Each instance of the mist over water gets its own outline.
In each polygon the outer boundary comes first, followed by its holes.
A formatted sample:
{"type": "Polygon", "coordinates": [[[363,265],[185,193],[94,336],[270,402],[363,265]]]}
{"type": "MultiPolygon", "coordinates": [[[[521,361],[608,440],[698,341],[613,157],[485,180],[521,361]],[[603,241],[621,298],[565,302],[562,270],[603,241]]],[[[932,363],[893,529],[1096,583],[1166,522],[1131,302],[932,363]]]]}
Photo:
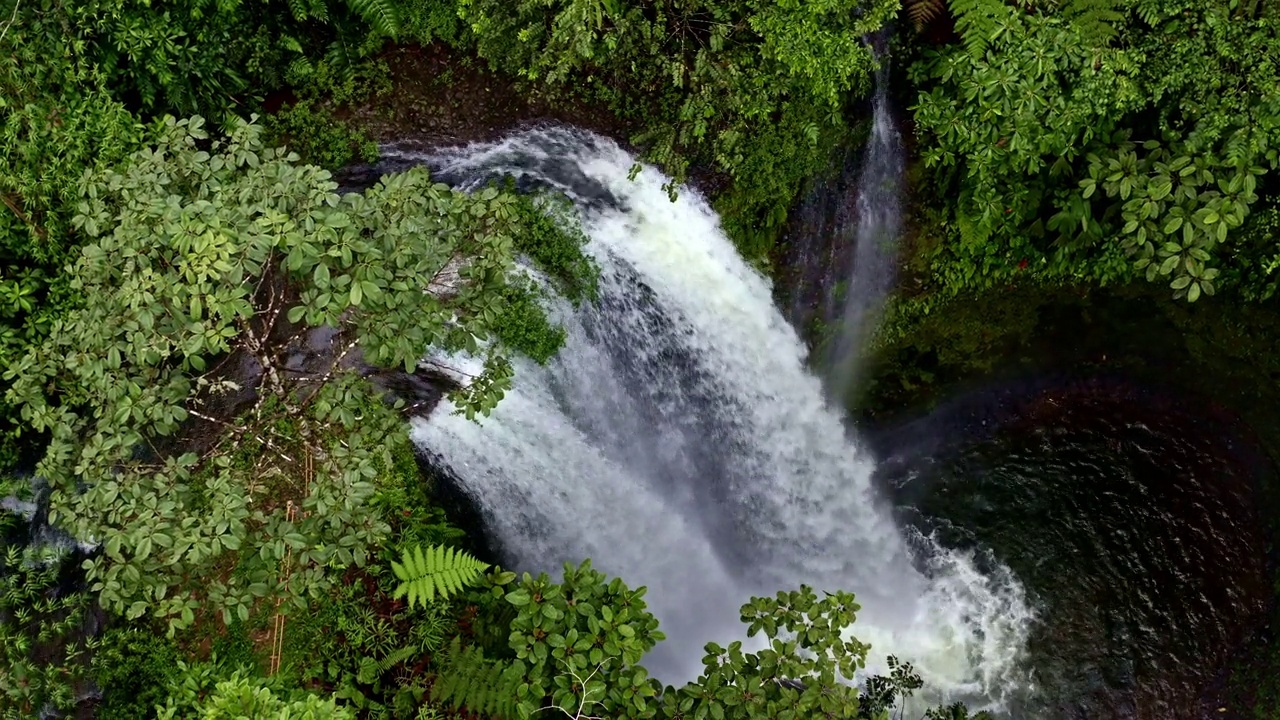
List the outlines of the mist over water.
{"type": "MultiPolygon", "coordinates": [[[[971,557],[943,550],[926,537],[904,535],[871,482],[874,461],[844,429],[838,410],[825,403],[822,382],[806,370],[803,344],[772,303],[768,280],[743,263],[703,198],[687,187],[673,204],[661,186],[666,179],[652,167],[627,180],[635,159],[606,139],[564,127],[525,131],[502,142],[427,155],[389,147],[389,162],[430,164],[439,179],[464,185],[503,173],[563,191],[576,202],[602,273],[599,304],[575,309],[560,303],[552,311],[568,332],[566,347],[547,367],[519,360],[513,389],[489,418],[473,424],[444,406],[415,423],[414,440],[454,474],[483,512],[514,568],[557,573],[561,563],[590,557],[601,570],[650,589],[647,599],[668,637],[645,662],[664,681],[678,683],[698,675],[703,644],[742,638],[737,608],[750,596],[808,583],[820,590],[853,590],[863,608],[851,633],[872,645],[873,673],[890,653],[914,663],[937,699],[962,700],[999,709],[1030,685],[1017,669],[1031,620],[1020,584],[996,564],[982,573],[971,557]]],[[[472,360],[455,356],[446,361],[463,367],[472,360]]]]}

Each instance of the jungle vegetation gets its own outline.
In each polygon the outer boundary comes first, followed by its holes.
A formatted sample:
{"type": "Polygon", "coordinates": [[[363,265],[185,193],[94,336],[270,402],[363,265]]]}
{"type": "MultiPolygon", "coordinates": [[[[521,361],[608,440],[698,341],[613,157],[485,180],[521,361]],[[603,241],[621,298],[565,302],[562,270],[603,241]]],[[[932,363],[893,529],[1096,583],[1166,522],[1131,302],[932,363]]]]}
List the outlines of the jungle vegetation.
{"type": "MultiPolygon", "coordinates": [[[[378,150],[335,110],[388,90],[380,53],[393,44],[443,44],[540,97],[594,103],[641,130],[631,140],[680,183],[697,170],[719,179],[713,201],[744,255],[766,269],[793,200],[839,144],[856,141],[877,60],[864,39],[896,22],[895,56],[929,203],[918,217],[932,292],[916,310],[964,292],[1009,283],[1096,286],[1156,282],[1187,303],[1217,294],[1250,305],[1272,302],[1277,286],[1275,171],[1280,163],[1280,9],[1257,0],[911,0],[647,0],[3,0],[0,4],[0,461],[7,473],[1,495],[46,504],[49,523],[97,548],[58,560],[27,544],[24,514],[6,508],[0,595],[0,717],[25,718],[89,703],[99,718],[412,718],[568,716],[572,718],[883,718],[921,683],[905,663],[859,690],[844,682],[865,662],[867,647],[840,634],[858,610],[850,594],[790,588],[742,607],[747,630],[774,640],[757,654],[708,644],[704,675],[683,687],[662,687],[639,662],[662,634],[637,590],[582,563],[557,578],[521,576],[486,564],[423,479],[405,430],[407,408],[361,368],[419,371],[426,349],[482,352],[486,369],[452,397],[468,415],[488,413],[510,385],[512,353],[546,362],[563,340],[516,264],[528,256],[571,301],[592,301],[594,269],[571,218],[555,211],[556,199],[523,196],[500,184],[469,195],[434,182],[424,169],[387,176],[365,192],[340,194],[330,172],[378,150]]],[[[967,718],[960,706],[930,710],[930,718],[967,718]]]]}

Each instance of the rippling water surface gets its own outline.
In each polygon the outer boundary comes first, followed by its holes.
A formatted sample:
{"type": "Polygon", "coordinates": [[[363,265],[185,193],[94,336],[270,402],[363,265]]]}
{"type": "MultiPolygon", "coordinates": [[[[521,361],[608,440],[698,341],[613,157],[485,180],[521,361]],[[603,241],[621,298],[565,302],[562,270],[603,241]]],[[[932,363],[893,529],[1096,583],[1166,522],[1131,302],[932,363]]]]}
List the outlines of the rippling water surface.
{"type": "Polygon", "coordinates": [[[942,448],[935,438],[952,431],[924,421],[892,441],[899,449],[881,468],[881,478],[895,486],[905,520],[953,548],[974,548],[1007,565],[1024,585],[1038,618],[1030,637],[1027,661],[1033,669],[1039,697],[1017,713],[1028,718],[1222,718],[1211,692],[1233,652],[1257,625],[1270,600],[1265,541],[1256,485],[1262,469],[1251,449],[1223,419],[1183,403],[1114,383],[1098,383],[1040,392],[1003,419],[986,418],[983,435],[959,447],[942,448]],[[928,436],[933,447],[921,453],[919,442],[928,436]]]}

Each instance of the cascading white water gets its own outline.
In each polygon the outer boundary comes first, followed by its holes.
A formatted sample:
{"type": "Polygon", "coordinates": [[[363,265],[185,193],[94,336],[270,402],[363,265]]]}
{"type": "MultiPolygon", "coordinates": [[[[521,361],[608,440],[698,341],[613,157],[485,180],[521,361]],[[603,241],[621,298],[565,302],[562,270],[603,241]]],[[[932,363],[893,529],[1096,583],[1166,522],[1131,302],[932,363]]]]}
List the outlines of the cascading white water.
{"type": "Polygon", "coordinates": [[[886,297],[892,289],[896,273],[897,241],[901,231],[901,200],[904,153],[901,138],[891,111],[888,93],[888,53],[882,47],[886,41],[885,36],[876,36],[870,43],[880,64],[875,73],[875,90],[872,101],[872,128],[867,141],[858,180],[856,207],[857,222],[852,266],[837,337],[832,344],[827,373],[833,398],[846,398],[857,379],[858,361],[868,332],[873,327],[886,297]]]}
{"type": "Polygon", "coordinates": [[[447,404],[415,423],[414,440],[448,467],[481,508],[515,568],[555,571],[562,562],[591,557],[598,568],[651,589],[647,598],[668,637],[646,663],[669,683],[697,676],[704,642],[736,640],[742,633],[737,609],[749,596],[807,583],[821,589],[854,591],[863,607],[852,634],[872,644],[875,659],[893,653],[912,662],[941,697],[984,700],[997,708],[1016,681],[1017,661],[1029,621],[1020,587],[1008,577],[984,577],[966,558],[939,550],[924,538],[909,545],[870,481],[874,462],[846,435],[838,413],[824,403],[821,382],[805,370],[804,351],[795,333],[771,304],[768,280],[743,263],[704,200],[687,187],[673,204],[662,187],[664,176],[647,166],[633,182],[627,176],[635,159],[606,139],[562,127],[526,131],[499,143],[426,156],[389,148],[391,163],[422,162],[436,169],[437,177],[464,184],[501,173],[559,189],[575,200],[602,273],[599,303],[574,310],[565,303],[552,309],[569,333],[564,351],[546,367],[518,361],[514,387],[490,417],[476,424],[451,413],[447,404]]]}

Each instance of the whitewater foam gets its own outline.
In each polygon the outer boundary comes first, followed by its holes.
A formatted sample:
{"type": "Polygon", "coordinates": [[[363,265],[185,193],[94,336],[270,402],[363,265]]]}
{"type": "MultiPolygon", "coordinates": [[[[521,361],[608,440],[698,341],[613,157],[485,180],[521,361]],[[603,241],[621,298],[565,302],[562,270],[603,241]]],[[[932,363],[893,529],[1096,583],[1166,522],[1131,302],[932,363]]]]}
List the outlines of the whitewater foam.
{"type": "Polygon", "coordinates": [[[448,467],[484,513],[516,568],[555,571],[562,562],[591,557],[598,568],[650,589],[647,599],[669,637],[646,662],[669,683],[697,676],[704,642],[736,640],[742,633],[737,609],[749,596],[807,583],[820,590],[853,590],[863,608],[851,634],[873,644],[874,659],[890,653],[912,662],[940,699],[978,700],[998,709],[1008,691],[1023,683],[1016,670],[1031,616],[1016,580],[1004,573],[983,576],[968,557],[918,542],[909,545],[871,481],[875,462],[845,432],[839,413],[824,402],[821,382],[807,371],[801,341],[772,305],[769,281],[741,260],[704,198],[686,187],[673,204],[662,186],[668,179],[646,165],[633,182],[627,178],[635,159],[605,138],[556,126],[527,131],[506,140],[428,155],[386,148],[394,163],[420,161],[436,169],[437,177],[466,186],[500,173],[561,190],[574,199],[602,272],[599,303],[575,309],[562,302],[551,310],[567,331],[566,347],[547,367],[518,359],[514,387],[490,417],[473,424],[446,406],[415,422],[414,440],[448,467]]]}

